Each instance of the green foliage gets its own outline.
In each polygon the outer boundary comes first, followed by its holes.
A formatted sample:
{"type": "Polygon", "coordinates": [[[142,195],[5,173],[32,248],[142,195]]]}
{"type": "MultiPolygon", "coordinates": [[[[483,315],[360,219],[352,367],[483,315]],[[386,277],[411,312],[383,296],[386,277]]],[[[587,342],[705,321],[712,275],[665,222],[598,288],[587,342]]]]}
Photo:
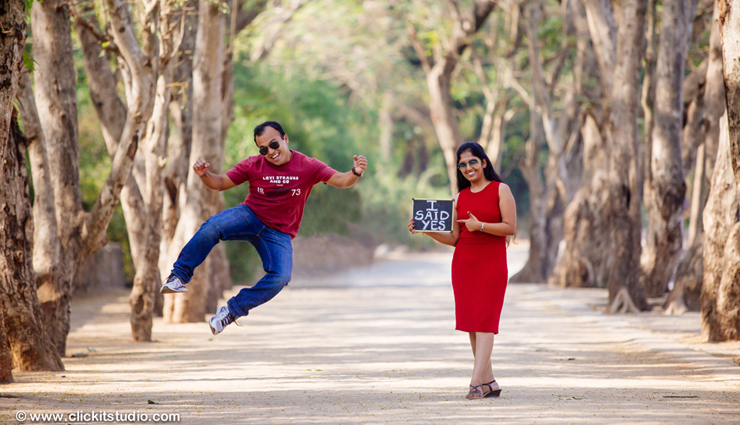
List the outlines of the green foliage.
{"type": "Polygon", "coordinates": [[[25,67],[27,71],[32,72],[34,72],[35,68],[35,66],[37,63],[33,58],[30,51],[24,49],[22,57],[23,62],[25,67]]]}

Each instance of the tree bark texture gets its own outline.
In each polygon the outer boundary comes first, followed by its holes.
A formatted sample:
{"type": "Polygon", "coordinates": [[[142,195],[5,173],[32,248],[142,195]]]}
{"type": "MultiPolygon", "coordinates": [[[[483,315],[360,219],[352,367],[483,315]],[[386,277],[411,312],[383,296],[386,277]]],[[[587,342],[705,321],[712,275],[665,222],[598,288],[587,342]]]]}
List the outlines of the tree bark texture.
{"type": "Polygon", "coordinates": [[[722,48],[719,29],[719,7],[714,7],[707,64],[702,93],[704,139],[699,149],[704,155],[697,154],[694,183],[694,194],[691,203],[692,213],[690,218],[689,237],[689,247],[676,273],[675,286],[667,302],[666,311],[679,313],[686,310],[699,311],[701,307],[701,289],[703,278],[704,250],[705,235],[703,223],[704,219],[703,215],[707,204],[720,136],[720,119],[725,110],[725,102],[722,55],[722,48]]]}
{"type": "Polygon", "coordinates": [[[605,209],[607,176],[606,169],[606,147],[596,119],[589,113],[581,130],[584,143],[582,185],[565,211],[564,222],[564,236],[566,246],[560,261],[548,281],[549,285],[559,287],[605,287],[609,252],[606,238],[596,237],[607,225],[602,213],[605,209]]]}
{"type": "Polygon", "coordinates": [[[0,185],[0,199],[4,200],[0,205],[0,229],[2,244],[2,255],[0,255],[0,299],[2,303],[2,313],[15,369],[27,371],[58,371],[64,369],[61,359],[43,324],[43,317],[39,301],[36,295],[36,285],[32,262],[33,225],[32,212],[28,191],[29,178],[26,174],[25,157],[26,141],[14,117],[5,127],[9,130],[4,137],[0,137],[0,156],[4,163],[2,180],[4,184],[0,185]]]}
{"type": "Polygon", "coordinates": [[[13,363],[12,356],[8,342],[3,315],[0,313],[0,384],[13,383],[12,367],[13,363]]]}
{"type": "MultiPolygon", "coordinates": [[[[223,89],[223,42],[225,19],[218,9],[218,5],[202,0],[199,7],[200,12],[193,63],[193,109],[201,112],[193,117],[193,131],[190,164],[201,157],[212,164],[211,172],[220,173],[222,150],[222,116],[223,103],[221,94],[223,89]]],[[[217,212],[214,208],[218,203],[218,193],[208,190],[194,173],[190,173],[187,180],[186,199],[169,252],[170,266],[176,260],[180,250],[210,216],[217,212]]],[[[196,270],[188,286],[188,292],[165,297],[164,314],[165,321],[178,323],[202,321],[206,312],[206,298],[209,291],[212,258],[208,258],[196,270]]]]}
{"type": "Polygon", "coordinates": [[[725,112],[725,90],[723,74],[722,42],[719,27],[719,7],[715,5],[713,17],[708,56],[708,63],[705,88],[704,92],[705,120],[707,127],[705,139],[705,154],[706,158],[705,169],[707,183],[711,182],[714,172],[714,164],[718,156],[718,147],[720,139],[719,129],[720,125],[720,119],[725,112]]]}
{"type": "Polygon", "coordinates": [[[168,60],[161,68],[158,76],[156,98],[152,116],[148,123],[143,146],[144,151],[146,175],[145,202],[146,210],[145,233],[141,249],[141,260],[137,266],[133,287],[130,296],[132,341],[147,342],[151,341],[152,323],[156,293],[158,292],[160,279],[159,261],[162,230],[162,210],[164,192],[163,179],[163,170],[165,163],[165,153],[169,128],[167,123],[170,94],[170,84],[172,76],[171,64],[168,60]]]}
{"type": "MultiPolygon", "coordinates": [[[[15,115],[3,123],[0,132],[0,156],[3,162],[0,190],[0,251],[0,300],[7,339],[13,361],[13,368],[22,371],[57,371],[64,370],[61,358],[44,325],[44,319],[39,301],[36,294],[36,281],[32,263],[33,219],[29,193],[29,179],[26,173],[25,155],[26,149],[26,139],[18,127],[15,115]]],[[[15,91],[21,67],[20,56],[22,49],[22,43],[17,52],[19,60],[13,68],[16,76],[5,81],[13,81],[11,88],[15,91]]],[[[9,99],[7,111],[12,113],[12,97],[7,99],[5,95],[9,91],[3,90],[1,95],[4,101],[9,99]]],[[[9,114],[3,113],[3,119],[9,114]]]]}
{"type": "Polygon", "coordinates": [[[640,186],[637,153],[637,133],[638,77],[642,55],[646,6],[644,0],[624,0],[615,3],[615,11],[619,14],[618,20],[616,60],[609,106],[607,110],[606,135],[608,150],[607,198],[606,205],[606,234],[611,244],[606,285],[609,292],[609,311],[614,312],[634,309],[646,310],[650,307],[639,284],[640,233],[641,229],[640,212],[640,186]]]}
{"type": "MultiPolygon", "coordinates": [[[[164,175],[165,193],[163,201],[163,227],[159,261],[160,277],[163,281],[169,274],[171,263],[168,255],[177,227],[181,210],[186,199],[186,183],[188,174],[192,139],[193,107],[192,96],[193,56],[198,25],[198,13],[188,13],[187,10],[197,10],[199,3],[195,0],[189,0],[182,9],[175,13],[175,18],[186,19],[176,59],[177,63],[173,70],[173,90],[170,104],[171,130],[167,148],[167,168],[164,175]]],[[[155,313],[162,316],[164,307],[164,296],[157,292],[155,302],[155,313]]]]}
{"type": "Polygon", "coordinates": [[[715,236],[710,257],[709,236],[705,242],[707,255],[705,257],[705,276],[702,289],[702,334],[708,341],[740,340],[740,225],[737,221],[737,198],[740,187],[740,98],[740,30],[740,1],[718,0],[717,5],[723,57],[723,69],[726,105],[726,120],[727,130],[720,129],[721,138],[715,174],[721,174],[713,179],[711,199],[715,192],[720,193],[724,188],[726,197],[732,199],[732,204],[727,200],[718,208],[717,201],[713,204],[712,217],[705,216],[705,226],[708,234],[713,231],[707,224],[721,223],[729,221],[716,216],[729,216],[732,223],[720,257],[721,238],[727,231],[715,236]],[[728,161],[723,158],[725,148],[723,142],[727,138],[727,148],[728,161]],[[723,188],[719,187],[723,175],[725,184],[723,188]],[[730,167],[726,172],[721,171],[725,167],[730,167]]]}
{"type": "Polygon", "coordinates": [[[0,159],[2,176],[0,182],[0,262],[0,382],[12,382],[11,369],[59,371],[64,369],[61,358],[42,324],[42,314],[36,291],[36,284],[32,258],[34,234],[33,217],[29,193],[29,180],[26,170],[26,152],[29,141],[19,129],[14,102],[19,91],[21,76],[24,71],[23,54],[26,37],[25,6],[21,0],[13,0],[0,8],[0,23],[4,29],[0,37],[0,90],[0,159]]]}
{"type": "Polygon", "coordinates": [[[683,247],[683,216],[686,191],[681,153],[681,140],[683,124],[683,78],[694,11],[691,0],[669,0],[663,2],[663,6],[655,81],[655,112],[650,161],[651,178],[644,183],[652,187],[645,198],[649,219],[645,242],[641,256],[641,283],[647,296],[656,297],[664,294],[679,262],[683,247]]]}
{"type": "MultiPolygon", "coordinates": [[[[38,295],[45,317],[43,321],[60,355],[65,356],[66,338],[69,331],[69,303],[73,289],[72,285],[77,266],[82,263],[76,254],[81,251],[81,235],[84,222],[84,214],[79,183],[79,150],[77,140],[76,80],[70,31],[70,17],[69,6],[58,0],[34,3],[30,13],[34,36],[34,59],[38,64],[35,71],[35,100],[38,106],[40,124],[47,153],[47,157],[54,211],[58,228],[59,259],[38,259],[43,263],[57,261],[53,276],[49,279],[38,279],[38,295]]],[[[38,223],[44,228],[53,228],[45,223],[38,223]]],[[[41,240],[46,240],[45,235],[38,235],[41,240]]],[[[44,218],[39,216],[37,222],[44,218]]]]}
{"type": "MultiPolygon", "coordinates": [[[[12,182],[18,180],[17,184],[22,182],[20,169],[24,165],[17,163],[19,152],[24,146],[18,146],[17,141],[11,139],[11,121],[15,112],[13,102],[17,92],[20,74],[23,70],[22,54],[26,36],[26,27],[24,19],[25,5],[21,0],[9,3],[0,10],[0,22],[3,28],[9,28],[7,34],[2,34],[0,41],[0,60],[4,65],[0,70],[0,135],[0,160],[8,167],[3,169],[2,184],[0,184],[0,194],[4,200],[13,199],[6,194],[19,187],[5,187],[8,181],[12,182]],[[5,157],[11,155],[15,157],[14,161],[6,161],[5,157]]],[[[0,384],[13,382],[12,369],[12,356],[8,342],[4,319],[5,309],[0,310],[0,384]]],[[[3,256],[0,260],[0,272],[4,275],[12,275],[13,269],[19,269],[20,274],[27,274],[22,268],[31,266],[27,264],[18,264],[18,260],[13,258],[12,251],[7,252],[8,247],[2,246],[3,256]]],[[[17,227],[19,223],[15,213],[10,215],[10,209],[3,205],[0,214],[0,229],[4,230],[9,227],[17,227]]],[[[21,215],[30,215],[29,211],[22,211],[22,209],[30,210],[30,201],[26,200],[26,205],[15,205],[14,209],[21,208],[21,215]]],[[[31,255],[29,247],[22,245],[14,248],[27,257],[31,255]]],[[[11,233],[18,233],[17,229],[11,233]]],[[[21,187],[25,191],[27,187],[21,187]]]]}
{"type": "MultiPolygon", "coordinates": [[[[701,288],[701,308],[702,338],[711,342],[718,342],[727,340],[726,332],[731,318],[723,315],[720,305],[732,302],[734,297],[722,293],[725,272],[740,262],[738,258],[726,258],[734,248],[728,235],[736,233],[734,228],[737,224],[740,211],[738,204],[738,193],[734,178],[730,156],[729,135],[727,128],[727,118],[724,114],[720,121],[720,139],[709,196],[703,217],[703,223],[705,231],[704,242],[703,273],[701,288]]],[[[735,297],[734,302],[738,305],[735,297]]]]}
{"type": "Polygon", "coordinates": [[[616,61],[617,43],[617,27],[613,19],[611,0],[584,0],[584,4],[586,11],[587,20],[598,65],[602,91],[606,95],[611,93],[613,81],[613,74],[616,61]]]}
{"type": "Polygon", "coordinates": [[[544,140],[542,126],[542,119],[536,111],[534,105],[530,105],[530,134],[525,146],[525,158],[521,166],[522,171],[530,192],[530,222],[529,235],[530,245],[528,259],[521,271],[517,273],[508,280],[512,283],[539,283],[544,282],[548,274],[547,249],[547,233],[546,218],[547,198],[543,197],[545,190],[545,185],[543,180],[539,163],[539,153],[544,140]]]}

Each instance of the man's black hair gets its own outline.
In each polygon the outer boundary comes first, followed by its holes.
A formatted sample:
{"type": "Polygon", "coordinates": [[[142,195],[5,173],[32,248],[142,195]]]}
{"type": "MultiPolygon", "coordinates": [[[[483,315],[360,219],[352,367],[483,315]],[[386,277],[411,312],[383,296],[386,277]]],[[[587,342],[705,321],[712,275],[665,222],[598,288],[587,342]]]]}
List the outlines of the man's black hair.
{"type": "Polygon", "coordinates": [[[282,127],[278,122],[272,121],[267,121],[255,127],[254,132],[254,140],[256,144],[256,137],[262,135],[267,127],[270,127],[276,130],[280,133],[281,138],[285,136],[285,133],[282,127]]]}
{"type": "MultiPolygon", "coordinates": [[[[501,182],[503,181],[494,169],[493,165],[482,146],[475,142],[466,142],[459,147],[456,154],[458,164],[461,156],[465,151],[469,151],[472,155],[480,160],[485,160],[486,166],[483,170],[484,175],[487,180],[501,182]]],[[[461,170],[457,167],[457,184],[459,192],[471,186],[471,182],[466,179],[461,170]]]]}

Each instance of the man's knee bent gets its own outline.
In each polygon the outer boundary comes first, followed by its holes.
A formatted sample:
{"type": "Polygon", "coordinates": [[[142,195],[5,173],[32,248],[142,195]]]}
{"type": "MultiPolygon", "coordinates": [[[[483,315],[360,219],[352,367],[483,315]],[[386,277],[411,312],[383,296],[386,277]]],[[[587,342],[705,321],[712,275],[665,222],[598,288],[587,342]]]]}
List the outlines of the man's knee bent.
{"type": "Polygon", "coordinates": [[[271,273],[272,275],[272,279],[274,283],[281,286],[282,287],[286,286],[290,281],[291,279],[291,273],[292,272],[289,271],[285,272],[275,272],[271,273]]]}
{"type": "Polygon", "coordinates": [[[221,239],[221,233],[218,227],[212,220],[212,218],[203,223],[199,230],[202,237],[206,237],[214,240],[215,243],[218,243],[221,239]]]}

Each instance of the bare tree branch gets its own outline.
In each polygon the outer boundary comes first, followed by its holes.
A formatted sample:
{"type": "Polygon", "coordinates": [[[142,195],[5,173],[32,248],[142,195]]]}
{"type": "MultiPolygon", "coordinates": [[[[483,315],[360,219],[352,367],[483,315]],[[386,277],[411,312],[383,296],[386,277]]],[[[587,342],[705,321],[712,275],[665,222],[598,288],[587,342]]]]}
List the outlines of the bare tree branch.
{"type": "Polygon", "coordinates": [[[427,75],[431,72],[432,65],[430,63],[425,51],[424,47],[418,39],[416,30],[414,26],[409,22],[407,22],[407,31],[409,35],[412,45],[414,48],[421,63],[423,69],[427,75]]]}
{"type": "Polygon", "coordinates": [[[71,2],[64,3],[65,4],[69,5],[69,9],[76,22],[78,23],[80,27],[85,29],[101,43],[101,47],[114,53],[117,55],[121,54],[112,37],[104,33],[93,23],[81,16],[75,4],[71,2]]]}

